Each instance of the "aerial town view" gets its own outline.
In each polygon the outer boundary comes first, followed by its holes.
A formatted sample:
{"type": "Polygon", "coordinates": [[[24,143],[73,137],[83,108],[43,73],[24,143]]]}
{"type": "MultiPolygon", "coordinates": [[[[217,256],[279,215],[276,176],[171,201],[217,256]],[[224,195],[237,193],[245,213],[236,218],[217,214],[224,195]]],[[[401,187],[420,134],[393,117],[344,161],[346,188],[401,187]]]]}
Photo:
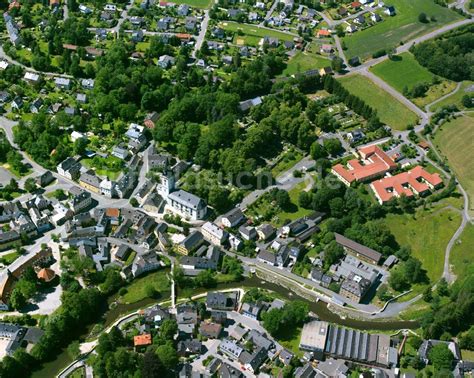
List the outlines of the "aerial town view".
{"type": "Polygon", "coordinates": [[[25,0],[2,0],[0,23],[0,378],[197,378],[201,377],[318,378],[419,378],[474,377],[474,0],[25,0]]]}

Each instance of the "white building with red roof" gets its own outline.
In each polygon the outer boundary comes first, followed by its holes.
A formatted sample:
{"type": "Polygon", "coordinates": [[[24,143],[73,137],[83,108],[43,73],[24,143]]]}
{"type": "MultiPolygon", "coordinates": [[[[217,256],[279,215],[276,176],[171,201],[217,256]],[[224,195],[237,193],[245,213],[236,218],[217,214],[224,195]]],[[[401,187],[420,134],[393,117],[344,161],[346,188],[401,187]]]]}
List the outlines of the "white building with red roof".
{"type": "Polygon", "coordinates": [[[381,205],[382,204],[387,202],[394,197],[399,197],[404,194],[408,197],[412,197],[415,195],[421,196],[426,194],[433,190],[442,186],[443,182],[438,173],[431,174],[422,168],[421,166],[417,166],[406,172],[405,172],[378,180],[371,183],[370,186],[381,205]]]}
{"type": "Polygon", "coordinates": [[[349,186],[355,181],[360,182],[367,182],[383,176],[387,173],[397,168],[397,164],[381,149],[378,146],[374,145],[359,149],[358,151],[359,159],[353,159],[348,161],[346,167],[339,163],[333,167],[331,172],[346,185],[349,186]]]}

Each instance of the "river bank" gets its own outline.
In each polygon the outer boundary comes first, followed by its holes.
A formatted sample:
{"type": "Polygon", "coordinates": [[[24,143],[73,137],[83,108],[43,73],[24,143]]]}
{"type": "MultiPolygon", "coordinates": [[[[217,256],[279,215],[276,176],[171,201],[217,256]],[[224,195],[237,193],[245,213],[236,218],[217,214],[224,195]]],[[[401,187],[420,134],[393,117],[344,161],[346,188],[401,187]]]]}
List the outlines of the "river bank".
{"type": "MultiPolygon", "coordinates": [[[[311,312],[315,313],[320,319],[331,323],[335,323],[346,327],[369,331],[379,331],[383,332],[392,331],[396,331],[402,329],[415,329],[419,327],[418,323],[413,321],[393,320],[360,320],[347,317],[343,318],[322,301],[317,301],[311,298],[307,298],[291,291],[286,288],[275,283],[272,283],[255,276],[251,276],[240,282],[218,284],[213,290],[236,289],[240,288],[245,289],[257,288],[269,290],[275,293],[281,298],[288,301],[297,300],[302,300],[308,303],[311,312]]],[[[104,328],[106,328],[119,318],[127,314],[149,306],[155,303],[165,301],[170,299],[170,292],[166,293],[162,293],[159,298],[146,298],[134,303],[124,304],[115,302],[118,296],[114,296],[109,299],[109,309],[102,315],[102,323],[104,328]]],[[[62,353],[57,356],[55,360],[43,364],[42,368],[32,374],[32,378],[48,378],[56,376],[59,372],[72,362],[71,358],[68,354],[65,348],[62,353]]],[[[93,326],[91,326],[80,339],[83,341],[89,336],[93,326]]],[[[195,290],[195,295],[208,291],[208,289],[195,290]]]]}

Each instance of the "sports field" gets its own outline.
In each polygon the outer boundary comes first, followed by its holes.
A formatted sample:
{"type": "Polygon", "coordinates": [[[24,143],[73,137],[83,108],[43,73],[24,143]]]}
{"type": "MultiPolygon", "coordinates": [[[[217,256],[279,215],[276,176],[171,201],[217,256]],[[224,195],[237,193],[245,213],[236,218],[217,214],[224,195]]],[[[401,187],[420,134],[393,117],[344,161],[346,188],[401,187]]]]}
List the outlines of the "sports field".
{"type": "Polygon", "coordinates": [[[348,91],[364,100],[368,105],[377,110],[380,120],[386,124],[398,130],[405,130],[409,124],[415,124],[418,119],[417,115],[410,110],[400,102],[375,84],[372,81],[365,77],[360,75],[351,75],[338,79],[348,91]]]}
{"type": "Polygon", "coordinates": [[[331,65],[331,61],[324,57],[316,54],[303,52],[299,52],[288,61],[287,66],[283,72],[283,75],[292,75],[297,73],[301,73],[309,70],[323,68],[331,65]]]}
{"type": "Polygon", "coordinates": [[[352,35],[347,35],[343,39],[344,43],[347,48],[346,55],[349,58],[358,56],[364,59],[369,57],[375,52],[379,50],[395,47],[399,45],[401,41],[405,42],[438,28],[442,25],[448,24],[454,21],[461,19],[462,17],[453,11],[435,4],[433,0],[391,0],[389,4],[395,6],[397,15],[390,17],[386,15],[382,15],[383,21],[372,27],[356,32],[352,35]],[[430,18],[434,17],[436,21],[431,21],[427,23],[422,23],[418,21],[418,15],[423,12],[430,18]]]}
{"type": "Polygon", "coordinates": [[[441,126],[436,132],[434,138],[434,144],[448,160],[449,164],[454,171],[457,178],[468,194],[470,200],[469,203],[470,212],[474,215],[474,160],[472,157],[472,151],[474,151],[474,116],[464,116],[456,119],[441,126]]]}

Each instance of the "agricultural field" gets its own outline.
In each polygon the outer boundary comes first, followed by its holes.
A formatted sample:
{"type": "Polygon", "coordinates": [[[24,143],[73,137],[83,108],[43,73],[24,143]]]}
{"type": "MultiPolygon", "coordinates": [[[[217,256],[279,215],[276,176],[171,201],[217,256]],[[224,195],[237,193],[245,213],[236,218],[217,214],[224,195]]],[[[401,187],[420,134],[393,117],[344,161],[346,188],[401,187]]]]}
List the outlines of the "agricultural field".
{"type": "Polygon", "coordinates": [[[435,4],[432,0],[391,0],[389,4],[395,6],[397,15],[390,17],[382,14],[383,21],[372,27],[354,33],[343,38],[343,41],[347,49],[345,54],[349,58],[358,56],[364,59],[370,57],[373,53],[382,49],[392,48],[398,46],[401,41],[405,42],[438,28],[443,25],[456,21],[463,17],[448,9],[435,4]],[[418,15],[423,12],[430,18],[434,17],[435,21],[431,21],[427,23],[422,23],[418,21],[418,15]]]}
{"type": "Polygon", "coordinates": [[[451,252],[450,259],[450,263],[457,278],[461,280],[468,276],[474,274],[474,225],[468,224],[464,230],[460,237],[456,242],[451,252]]]}
{"type": "Polygon", "coordinates": [[[463,81],[461,84],[460,89],[448,97],[430,107],[431,112],[435,112],[445,106],[450,105],[454,105],[460,110],[465,110],[465,106],[462,103],[462,98],[466,95],[474,96],[474,82],[470,81],[463,81]]]}
{"type": "Polygon", "coordinates": [[[409,124],[415,124],[418,119],[417,115],[407,108],[396,99],[365,77],[358,75],[352,75],[341,78],[340,81],[348,91],[364,100],[367,104],[377,110],[380,120],[395,129],[400,130],[405,130],[409,124]]]}
{"type": "Polygon", "coordinates": [[[457,178],[470,197],[469,205],[470,207],[469,211],[474,215],[474,161],[470,153],[474,150],[474,116],[464,116],[442,125],[436,132],[434,138],[434,144],[447,159],[449,164],[455,173],[457,178]]]}
{"type": "Polygon", "coordinates": [[[256,25],[242,24],[235,22],[228,21],[226,22],[221,22],[218,26],[225,30],[234,32],[241,35],[235,35],[234,39],[234,43],[238,45],[242,45],[246,44],[252,46],[257,46],[262,38],[266,36],[271,37],[277,38],[283,41],[292,41],[294,37],[293,35],[280,32],[276,30],[272,30],[265,28],[260,27],[256,25]]]}
{"type": "Polygon", "coordinates": [[[422,262],[423,267],[431,281],[436,281],[441,277],[443,270],[445,249],[449,241],[459,226],[461,221],[460,214],[450,208],[445,208],[446,204],[442,203],[433,209],[428,210],[418,209],[415,214],[388,214],[385,220],[385,222],[401,246],[406,245],[410,245],[412,249],[412,254],[422,262]]]}
{"type": "Polygon", "coordinates": [[[456,83],[448,80],[441,80],[438,84],[433,84],[433,80],[437,77],[427,69],[419,64],[411,53],[404,53],[394,57],[393,59],[384,61],[371,68],[371,71],[399,92],[403,93],[404,89],[411,90],[415,85],[423,83],[429,83],[430,87],[424,96],[411,99],[417,106],[422,107],[432,102],[453,91],[456,87],[456,83]]]}
{"type": "Polygon", "coordinates": [[[304,72],[310,70],[323,68],[331,65],[331,61],[323,56],[312,53],[299,52],[288,61],[287,66],[283,72],[283,76],[289,76],[297,73],[304,72]]]}

